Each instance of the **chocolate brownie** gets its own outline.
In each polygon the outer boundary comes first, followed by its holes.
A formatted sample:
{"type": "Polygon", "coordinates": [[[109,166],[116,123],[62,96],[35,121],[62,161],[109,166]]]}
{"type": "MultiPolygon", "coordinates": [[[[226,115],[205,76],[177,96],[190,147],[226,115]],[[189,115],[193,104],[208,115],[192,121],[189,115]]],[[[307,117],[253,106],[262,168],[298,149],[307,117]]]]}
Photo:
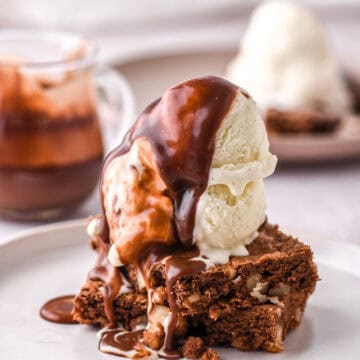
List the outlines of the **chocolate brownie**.
{"type": "MultiPolygon", "coordinates": [[[[289,331],[299,324],[309,295],[313,292],[318,278],[310,247],[301,243],[296,239],[281,232],[277,227],[267,224],[260,227],[258,237],[247,247],[249,255],[241,257],[234,257],[224,265],[213,265],[199,274],[180,278],[175,283],[171,291],[179,314],[175,334],[179,347],[188,358],[215,359],[217,355],[211,351],[206,351],[207,346],[227,345],[242,350],[255,350],[259,349],[274,352],[283,350],[283,339],[289,331]]],[[[152,309],[160,318],[169,310],[168,295],[165,286],[165,266],[160,262],[153,271],[152,280],[152,293],[148,294],[138,284],[135,271],[129,265],[123,273],[133,290],[119,295],[112,301],[117,322],[128,330],[134,329],[138,324],[146,322],[148,298],[152,300],[152,309]]],[[[81,323],[107,325],[103,297],[101,290],[102,281],[88,280],[74,301],[74,318],[81,323]]],[[[158,323],[150,321],[144,334],[144,343],[157,351],[163,344],[165,335],[158,323]]]]}
{"type": "Polygon", "coordinates": [[[320,111],[306,110],[282,111],[275,109],[268,109],[265,115],[265,122],[268,132],[273,133],[286,133],[290,134],[311,133],[317,134],[334,132],[340,126],[341,120],[340,116],[331,115],[320,111]]]}

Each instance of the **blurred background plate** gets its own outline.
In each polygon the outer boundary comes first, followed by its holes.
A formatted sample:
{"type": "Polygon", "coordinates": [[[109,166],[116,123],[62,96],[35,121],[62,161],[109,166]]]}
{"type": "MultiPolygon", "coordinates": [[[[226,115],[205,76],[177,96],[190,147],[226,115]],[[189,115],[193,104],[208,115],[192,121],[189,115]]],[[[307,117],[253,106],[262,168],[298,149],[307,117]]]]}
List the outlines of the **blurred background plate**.
{"type": "MultiPolygon", "coordinates": [[[[163,55],[156,55],[149,53],[140,58],[118,64],[114,64],[125,76],[133,88],[138,106],[138,114],[150,103],[159,96],[169,87],[175,84],[194,77],[208,75],[216,75],[223,76],[227,64],[235,55],[236,51],[223,50],[219,49],[211,51],[204,49],[200,51],[172,53],[163,55]]],[[[269,137],[272,152],[278,156],[281,163],[313,163],[346,160],[360,159],[360,118],[355,118],[348,119],[342,128],[334,134],[324,135],[276,135],[269,137]]]]}
{"type": "Polygon", "coordinates": [[[269,139],[272,152],[276,154],[282,163],[294,164],[299,163],[309,163],[326,162],[346,160],[360,159],[360,118],[353,117],[345,120],[343,127],[333,134],[323,135],[278,135],[270,135],[269,139]]]}
{"type": "MultiPolygon", "coordinates": [[[[51,353],[51,360],[69,359],[74,360],[118,359],[120,358],[100,354],[97,349],[96,327],[86,326],[58,325],[42,320],[38,313],[41,306],[44,302],[56,296],[78,292],[84,281],[87,273],[95,260],[95,253],[90,249],[85,228],[86,220],[78,220],[39,227],[19,234],[0,246],[0,319],[0,358],[6,360],[48,360],[51,353]]],[[[300,327],[289,335],[285,342],[285,352],[278,354],[259,352],[249,352],[241,353],[233,349],[219,349],[221,358],[225,360],[234,360],[238,359],[295,360],[315,359],[320,360],[358,359],[360,355],[360,342],[355,340],[360,338],[360,304],[358,300],[360,296],[360,263],[360,247],[345,243],[340,245],[320,235],[295,232],[303,241],[311,244],[318,264],[321,280],[318,284],[316,292],[311,298],[300,327]]]]}

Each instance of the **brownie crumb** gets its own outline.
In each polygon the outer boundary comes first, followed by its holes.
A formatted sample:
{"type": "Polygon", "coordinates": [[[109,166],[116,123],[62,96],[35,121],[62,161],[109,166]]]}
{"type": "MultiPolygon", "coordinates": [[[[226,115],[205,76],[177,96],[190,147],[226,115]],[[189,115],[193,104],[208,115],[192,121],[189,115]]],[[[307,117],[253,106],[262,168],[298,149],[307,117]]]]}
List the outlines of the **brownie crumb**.
{"type": "Polygon", "coordinates": [[[204,343],[202,339],[198,337],[189,336],[186,340],[182,348],[182,350],[183,356],[189,359],[200,359],[201,356],[204,351],[204,343]]]}
{"type": "Polygon", "coordinates": [[[200,359],[203,360],[220,360],[220,358],[217,352],[214,350],[210,348],[203,353],[200,359]]]}
{"type": "Polygon", "coordinates": [[[145,331],[143,335],[143,340],[145,345],[155,350],[159,350],[162,346],[164,341],[165,336],[165,332],[161,326],[157,326],[157,327],[145,331]]]}

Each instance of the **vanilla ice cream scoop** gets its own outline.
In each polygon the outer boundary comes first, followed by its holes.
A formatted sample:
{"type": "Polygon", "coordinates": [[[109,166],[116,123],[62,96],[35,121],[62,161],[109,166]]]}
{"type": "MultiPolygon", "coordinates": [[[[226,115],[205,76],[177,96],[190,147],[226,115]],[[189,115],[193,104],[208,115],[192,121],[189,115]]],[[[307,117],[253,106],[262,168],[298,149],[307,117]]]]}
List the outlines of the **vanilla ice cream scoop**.
{"type": "Polygon", "coordinates": [[[257,8],[251,18],[250,22],[241,42],[239,53],[228,66],[226,77],[238,84],[245,87],[252,95],[261,108],[266,109],[270,107],[287,110],[293,110],[305,108],[324,111],[333,114],[342,114],[348,111],[351,104],[350,97],[335,58],[330,49],[327,35],[319,20],[305,9],[291,1],[275,0],[266,2],[257,8]]]}
{"type": "Polygon", "coordinates": [[[263,179],[274,172],[277,160],[275,156],[270,153],[268,140],[263,121],[253,99],[239,91],[236,96],[216,135],[215,144],[215,149],[209,174],[208,187],[198,201],[194,231],[194,238],[202,253],[217,263],[227,262],[230,255],[247,255],[246,246],[257,236],[257,230],[265,220],[266,203],[263,179]]]}
{"type": "Polygon", "coordinates": [[[245,246],[253,240],[259,227],[265,220],[265,199],[263,179],[274,171],[277,158],[270,153],[265,127],[253,100],[244,90],[223,79],[215,77],[205,77],[188,81],[171,88],[145,110],[126,136],[122,144],[112,152],[105,162],[101,184],[104,211],[108,223],[111,246],[109,261],[116,266],[131,263],[138,264],[151,249],[155,254],[175,251],[179,248],[198,248],[201,253],[217,263],[227,262],[230,255],[247,255],[245,246]]]}

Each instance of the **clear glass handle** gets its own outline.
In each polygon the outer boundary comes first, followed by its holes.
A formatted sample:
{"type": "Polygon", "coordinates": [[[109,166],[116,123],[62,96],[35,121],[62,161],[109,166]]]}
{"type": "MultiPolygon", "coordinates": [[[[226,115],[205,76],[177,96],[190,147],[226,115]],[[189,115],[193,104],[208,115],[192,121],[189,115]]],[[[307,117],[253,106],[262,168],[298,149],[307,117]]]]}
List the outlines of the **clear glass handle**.
{"type": "Polygon", "coordinates": [[[119,72],[106,67],[101,67],[96,73],[96,80],[99,99],[98,103],[99,119],[102,129],[104,141],[105,155],[116,146],[120,144],[124,135],[134,122],[136,117],[136,107],[134,95],[128,82],[119,72]]]}

